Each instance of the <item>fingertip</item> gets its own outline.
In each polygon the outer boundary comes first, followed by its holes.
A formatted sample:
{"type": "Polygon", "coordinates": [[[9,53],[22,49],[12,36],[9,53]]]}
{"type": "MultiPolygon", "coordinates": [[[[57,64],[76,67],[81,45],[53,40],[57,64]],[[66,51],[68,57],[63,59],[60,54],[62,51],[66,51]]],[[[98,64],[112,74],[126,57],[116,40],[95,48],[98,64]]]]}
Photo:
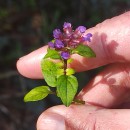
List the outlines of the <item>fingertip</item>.
{"type": "Polygon", "coordinates": [[[46,47],[43,47],[39,49],[35,51],[34,51],[27,55],[22,57],[17,61],[16,66],[18,70],[19,73],[24,76],[29,78],[36,79],[43,78],[40,65],[41,60],[44,56],[46,53],[46,47]]]}

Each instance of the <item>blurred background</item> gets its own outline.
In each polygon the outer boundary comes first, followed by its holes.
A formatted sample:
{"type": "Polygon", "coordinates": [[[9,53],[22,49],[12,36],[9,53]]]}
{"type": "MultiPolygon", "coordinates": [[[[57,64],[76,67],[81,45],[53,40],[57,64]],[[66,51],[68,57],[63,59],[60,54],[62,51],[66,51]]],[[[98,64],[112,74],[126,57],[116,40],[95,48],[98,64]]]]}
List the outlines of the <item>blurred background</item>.
{"type": "MultiPolygon", "coordinates": [[[[88,28],[94,26],[98,23],[106,19],[125,12],[130,10],[130,0],[0,0],[0,130],[35,130],[36,121],[41,112],[54,105],[60,104],[60,100],[52,96],[47,97],[45,100],[37,102],[25,103],[23,101],[23,95],[31,89],[37,86],[45,84],[44,80],[34,80],[25,78],[18,73],[16,69],[16,61],[22,56],[27,54],[36,49],[43,46],[52,39],[52,31],[56,28],[61,28],[64,22],[64,21],[71,22],[74,28],[79,25],[83,25],[88,28]]],[[[76,75],[79,80],[80,91],[82,88],[100,69],[97,69],[81,73],[76,75]]]]}

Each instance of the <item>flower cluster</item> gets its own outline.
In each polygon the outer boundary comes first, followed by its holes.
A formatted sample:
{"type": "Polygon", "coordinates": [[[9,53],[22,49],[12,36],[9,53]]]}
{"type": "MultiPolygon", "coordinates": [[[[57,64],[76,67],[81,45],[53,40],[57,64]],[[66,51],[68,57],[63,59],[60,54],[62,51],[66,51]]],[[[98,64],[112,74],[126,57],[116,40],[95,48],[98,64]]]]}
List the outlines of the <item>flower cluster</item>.
{"type": "Polygon", "coordinates": [[[85,34],[86,28],[87,27],[81,26],[80,26],[74,30],[72,28],[71,23],[65,22],[63,26],[63,32],[59,29],[55,29],[53,32],[54,41],[53,39],[52,41],[48,43],[48,46],[51,48],[53,48],[60,51],[61,57],[66,60],[69,59],[70,55],[69,49],[67,48],[74,48],[80,43],[82,43],[86,41],[91,42],[92,33],[91,35],[91,33],[85,34]]]}

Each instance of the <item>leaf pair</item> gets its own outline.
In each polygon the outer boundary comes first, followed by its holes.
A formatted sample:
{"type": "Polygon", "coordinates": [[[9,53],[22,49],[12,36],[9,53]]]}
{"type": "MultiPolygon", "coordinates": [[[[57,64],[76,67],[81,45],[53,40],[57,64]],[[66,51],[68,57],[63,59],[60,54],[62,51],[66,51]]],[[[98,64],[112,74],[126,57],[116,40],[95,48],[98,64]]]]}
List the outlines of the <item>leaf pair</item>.
{"type": "MultiPolygon", "coordinates": [[[[83,45],[82,43],[80,44],[75,48],[71,50],[72,52],[72,54],[78,54],[85,57],[90,58],[91,57],[95,57],[96,56],[94,52],[89,46],[85,45],[83,45]]],[[[60,55],[56,50],[52,49],[48,49],[48,51],[44,58],[45,59],[46,58],[57,59],[61,59],[61,56],[60,55]]]]}
{"type": "Polygon", "coordinates": [[[75,77],[72,75],[63,75],[59,76],[58,77],[57,72],[59,69],[56,64],[51,61],[48,59],[43,59],[41,64],[42,68],[42,73],[43,71],[44,78],[48,85],[52,87],[56,87],[57,89],[57,93],[58,95],[61,99],[64,105],[69,106],[73,100],[74,97],[77,91],[78,87],[78,82],[76,78],[77,77],[75,77]]]}
{"type": "MultiPolygon", "coordinates": [[[[47,59],[44,59],[42,62],[42,70],[44,74],[45,81],[46,81],[48,85],[53,87],[57,86],[57,91],[58,95],[61,99],[64,105],[69,106],[73,100],[74,97],[77,91],[78,87],[78,82],[76,78],[72,75],[62,75],[57,78],[56,71],[57,73],[57,69],[56,64],[55,64],[51,61],[47,59]]],[[[47,95],[52,93],[52,92],[49,88],[48,86],[39,86],[41,87],[37,87],[33,89],[24,97],[24,101],[26,102],[31,101],[35,101],[40,100],[46,97],[47,95]]]]}

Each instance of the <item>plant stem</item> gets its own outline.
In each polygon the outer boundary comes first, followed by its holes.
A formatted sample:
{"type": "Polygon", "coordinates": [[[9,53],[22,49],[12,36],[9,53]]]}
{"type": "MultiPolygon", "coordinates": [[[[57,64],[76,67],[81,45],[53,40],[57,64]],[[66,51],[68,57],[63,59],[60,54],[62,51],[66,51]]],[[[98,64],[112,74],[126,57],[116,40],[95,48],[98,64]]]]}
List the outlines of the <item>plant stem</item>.
{"type": "Polygon", "coordinates": [[[52,94],[56,95],[56,92],[52,91],[49,93],[52,94]]]}
{"type": "Polygon", "coordinates": [[[67,64],[67,60],[64,59],[64,75],[66,75],[67,64]]]}
{"type": "Polygon", "coordinates": [[[85,104],[85,101],[77,99],[75,99],[74,98],[73,103],[78,104],[85,104]]]}

